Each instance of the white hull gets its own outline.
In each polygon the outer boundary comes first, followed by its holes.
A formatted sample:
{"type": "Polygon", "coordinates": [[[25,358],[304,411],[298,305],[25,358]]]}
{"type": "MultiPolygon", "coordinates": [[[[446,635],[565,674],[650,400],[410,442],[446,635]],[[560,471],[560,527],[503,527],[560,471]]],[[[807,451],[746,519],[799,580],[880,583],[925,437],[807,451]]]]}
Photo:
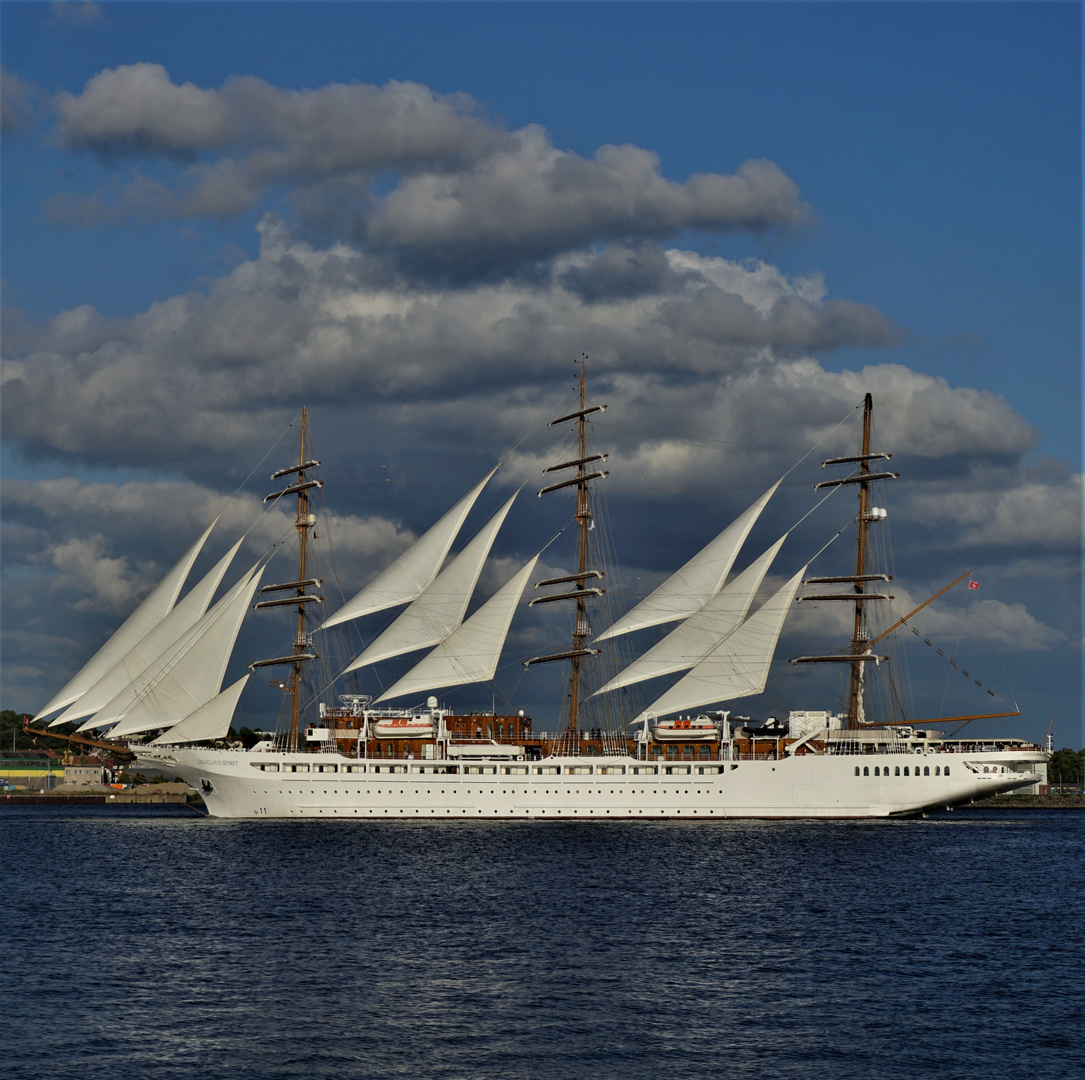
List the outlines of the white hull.
{"type": "Polygon", "coordinates": [[[185,747],[134,746],[141,766],[174,775],[200,791],[211,815],[226,818],[280,817],[430,820],[536,818],[652,818],[879,818],[907,815],[966,803],[1036,782],[1036,773],[997,771],[1021,762],[1021,755],[996,752],[973,754],[807,754],[773,760],[690,762],[646,762],[627,757],[551,757],[539,761],[363,760],[334,753],[303,753],[224,751],[185,747]],[[910,766],[910,776],[888,775],[890,769],[910,766]],[[867,769],[870,775],[855,775],[856,766],[867,769]],[[930,775],[918,775],[917,766],[928,768],[930,775]],[[873,776],[875,766],[887,775],[873,776]]]}

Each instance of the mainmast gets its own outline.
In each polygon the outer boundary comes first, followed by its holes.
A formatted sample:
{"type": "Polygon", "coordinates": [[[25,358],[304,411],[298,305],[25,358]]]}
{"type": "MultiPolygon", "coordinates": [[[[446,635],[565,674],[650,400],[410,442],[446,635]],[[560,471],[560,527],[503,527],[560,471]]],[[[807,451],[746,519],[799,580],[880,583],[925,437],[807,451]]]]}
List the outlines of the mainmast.
{"type": "Polygon", "coordinates": [[[295,526],[298,536],[299,561],[296,581],[262,587],[260,593],[293,592],[291,596],[261,601],[254,605],[254,609],[296,606],[296,626],[292,654],[251,663],[249,669],[278,665],[287,665],[293,668],[289,686],[290,700],[290,720],[289,749],[297,749],[299,708],[303,665],[319,658],[312,650],[312,634],[306,630],[306,614],[309,604],[322,603],[323,597],[306,591],[323,584],[323,579],[308,577],[308,553],[309,533],[316,523],[316,516],[309,511],[309,496],[311,491],[322,486],[324,482],[310,478],[310,471],[321,465],[320,460],[309,460],[307,411],[303,406],[301,418],[299,464],[271,473],[272,480],[296,474],[296,480],[284,489],[265,496],[264,503],[295,495],[297,500],[295,526]]]}
{"type": "Polygon", "coordinates": [[[863,669],[867,662],[879,662],[884,658],[872,652],[866,609],[867,602],[889,600],[889,595],[879,592],[868,592],[865,587],[868,582],[889,582],[891,577],[883,573],[868,573],[868,541],[870,524],[886,519],[885,509],[871,505],[870,496],[872,486],[876,481],[899,478],[899,473],[871,471],[871,461],[891,461],[892,454],[871,451],[872,396],[868,393],[864,400],[861,454],[831,459],[822,462],[822,467],[849,464],[859,466],[858,475],[816,484],[814,490],[851,484],[858,484],[858,507],[855,572],[851,575],[805,579],[804,584],[852,584],[852,591],[840,594],[816,594],[802,597],[798,600],[838,600],[853,603],[853,631],[849,651],[841,654],[796,658],[793,663],[850,663],[849,686],[845,714],[847,728],[858,728],[863,722],[863,669]]]}
{"type": "Polygon", "coordinates": [[[577,530],[577,572],[571,575],[540,581],[535,585],[535,589],[564,584],[574,585],[573,590],[536,597],[528,606],[566,600],[575,600],[576,609],[570,650],[527,660],[524,666],[560,660],[570,660],[568,734],[578,731],[581,684],[581,666],[584,658],[598,654],[602,650],[588,647],[587,643],[592,634],[587,605],[591,597],[601,597],[605,590],[587,583],[605,577],[605,571],[589,568],[589,534],[593,527],[589,482],[609,476],[608,470],[587,471],[587,467],[594,463],[607,461],[607,454],[588,454],[587,419],[592,414],[605,412],[606,405],[589,406],[587,402],[586,381],[586,354],[580,360],[579,391],[579,409],[550,422],[548,428],[569,421],[577,422],[578,452],[575,459],[547,468],[544,472],[551,473],[570,468],[576,468],[576,474],[570,478],[548,486],[539,491],[539,496],[575,485],[577,492],[576,514],[577,530]]]}

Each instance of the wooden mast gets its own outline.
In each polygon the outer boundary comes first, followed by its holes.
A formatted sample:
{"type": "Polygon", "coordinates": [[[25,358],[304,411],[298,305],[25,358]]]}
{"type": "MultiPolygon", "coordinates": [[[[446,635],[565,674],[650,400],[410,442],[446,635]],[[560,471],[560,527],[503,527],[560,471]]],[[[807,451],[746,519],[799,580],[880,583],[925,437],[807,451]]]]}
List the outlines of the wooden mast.
{"type": "Polygon", "coordinates": [[[877,460],[891,460],[891,454],[871,452],[872,396],[868,393],[864,397],[861,451],[859,455],[830,459],[822,463],[822,467],[846,464],[859,464],[858,475],[816,484],[815,489],[853,484],[859,484],[856,550],[854,574],[840,577],[808,578],[803,584],[852,583],[852,592],[835,595],[817,594],[800,598],[804,600],[834,600],[851,602],[854,606],[852,639],[847,653],[822,656],[796,658],[793,663],[849,663],[850,671],[845,716],[845,724],[850,730],[862,726],[862,706],[863,670],[865,663],[882,659],[873,655],[866,614],[866,602],[890,599],[886,593],[866,591],[867,582],[892,580],[885,574],[867,572],[869,527],[872,522],[884,519],[885,513],[871,506],[870,493],[873,482],[900,477],[898,473],[872,471],[871,462],[877,460]]]}
{"type": "Polygon", "coordinates": [[[605,478],[609,472],[605,470],[586,471],[590,464],[606,460],[607,454],[588,454],[587,419],[590,414],[605,412],[606,406],[589,406],[587,402],[586,381],[586,354],[579,361],[579,409],[550,422],[549,427],[572,420],[577,422],[578,451],[576,459],[545,469],[547,473],[574,467],[577,473],[571,478],[543,488],[538,495],[573,486],[577,488],[576,519],[577,525],[577,568],[575,574],[537,582],[535,589],[561,584],[575,584],[572,591],[535,597],[529,606],[572,598],[576,606],[570,649],[560,653],[529,659],[525,665],[561,660],[570,660],[569,698],[570,702],[566,733],[571,738],[578,730],[582,662],[586,657],[598,654],[600,650],[586,645],[592,633],[587,605],[590,598],[603,595],[605,590],[587,585],[589,581],[602,578],[606,572],[589,568],[589,532],[593,529],[589,481],[605,478]]]}
{"type": "Polygon", "coordinates": [[[305,629],[306,610],[309,604],[323,602],[323,597],[306,591],[311,587],[322,585],[324,579],[308,578],[308,553],[309,531],[315,526],[315,516],[310,513],[310,491],[322,486],[322,481],[309,479],[309,471],[322,463],[317,460],[309,460],[307,409],[303,407],[301,415],[300,445],[298,465],[279,470],[271,475],[272,480],[297,473],[297,480],[285,489],[266,496],[265,502],[292,495],[297,499],[295,525],[298,536],[299,557],[297,579],[288,583],[266,586],[260,590],[261,594],[276,592],[292,592],[292,596],[262,601],[254,605],[254,609],[288,606],[296,606],[297,610],[293,646],[291,655],[250,663],[250,669],[275,665],[293,667],[289,685],[290,711],[289,748],[297,749],[303,666],[318,657],[312,650],[312,634],[305,629]]]}

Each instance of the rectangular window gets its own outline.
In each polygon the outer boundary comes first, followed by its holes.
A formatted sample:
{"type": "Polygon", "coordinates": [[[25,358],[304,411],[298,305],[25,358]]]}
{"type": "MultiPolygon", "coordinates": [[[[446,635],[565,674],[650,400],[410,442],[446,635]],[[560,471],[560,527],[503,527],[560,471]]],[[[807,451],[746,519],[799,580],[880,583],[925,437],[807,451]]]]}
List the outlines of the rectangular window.
{"type": "Polygon", "coordinates": [[[649,765],[633,766],[631,772],[634,774],[645,774],[654,775],[658,773],[658,767],[649,765]]]}

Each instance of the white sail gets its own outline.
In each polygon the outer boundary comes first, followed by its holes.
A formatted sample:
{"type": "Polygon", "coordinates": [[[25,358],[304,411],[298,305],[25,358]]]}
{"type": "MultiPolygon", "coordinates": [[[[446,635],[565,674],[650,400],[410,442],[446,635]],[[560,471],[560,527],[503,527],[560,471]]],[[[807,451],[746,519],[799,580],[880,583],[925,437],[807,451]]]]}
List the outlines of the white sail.
{"type": "Polygon", "coordinates": [[[687,709],[759,693],[764,690],[771,662],[783,624],[806,569],[805,566],[784,585],[756,612],[722,642],[687,674],[639,715],[634,722],[640,722],[648,715],[664,716],[687,709]]]}
{"type": "Polygon", "coordinates": [[[155,739],[153,744],[173,744],[205,741],[224,738],[228,733],[239,698],[250,676],[247,674],[155,739]]]}
{"type": "Polygon", "coordinates": [[[388,658],[437,644],[445,639],[462,621],[484,564],[498,532],[516,497],[515,493],[472,540],[405,611],[367,648],[345,669],[345,673],[388,658]]]}
{"type": "Polygon", "coordinates": [[[661,585],[594,640],[598,642],[637,630],[685,618],[697,611],[707,600],[719,591],[752,527],[779,485],[779,480],[729,526],[661,585]]]}
{"type": "Polygon", "coordinates": [[[692,667],[705,657],[742,623],[769,567],[786,539],[786,534],[711,599],[698,611],[602,687],[595,694],[601,694],[621,687],[692,667]]]}
{"type": "Polygon", "coordinates": [[[262,565],[257,564],[167,651],[77,730],[82,731],[101,727],[120,721],[118,736],[149,728],[131,728],[126,721],[133,716],[145,717],[147,706],[156,704],[158,687],[164,687],[166,697],[171,688],[190,680],[194,696],[181,693],[181,702],[172,704],[173,712],[155,713],[153,727],[176,722],[218,692],[234,640],[262,573],[262,565]]]}
{"type": "Polygon", "coordinates": [[[195,560],[218,520],[217,516],[209,526],[110,638],[79,671],[35,716],[35,721],[71,704],[92,686],[172,609],[195,560]]]}
{"type": "Polygon", "coordinates": [[[433,526],[362,590],[323,623],[322,629],[415,600],[435,578],[466,517],[483,488],[496,471],[496,467],[433,526]]]}
{"type": "Polygon", "coordinates": [[[54,726],[96,713],[112,700],[114,696],[126,687],[194,625],[204,614],[225,573],[244,540],[239,540],[214,567],[162,620],[75,702],[49,725],[54,726]]]}
{"type": "Polygon", "coordinates": [[[375,700],[380,701],[449,686],[488,681],[493,678],[501,651],[506,638],[514,611],[539,557],[537,554],[527,565],[469,618],[402,678],[375,700]]]}

